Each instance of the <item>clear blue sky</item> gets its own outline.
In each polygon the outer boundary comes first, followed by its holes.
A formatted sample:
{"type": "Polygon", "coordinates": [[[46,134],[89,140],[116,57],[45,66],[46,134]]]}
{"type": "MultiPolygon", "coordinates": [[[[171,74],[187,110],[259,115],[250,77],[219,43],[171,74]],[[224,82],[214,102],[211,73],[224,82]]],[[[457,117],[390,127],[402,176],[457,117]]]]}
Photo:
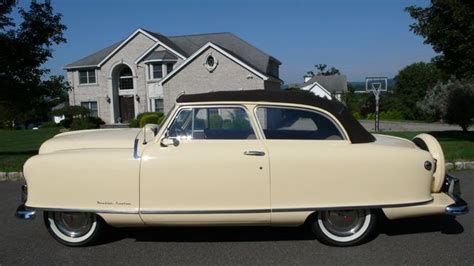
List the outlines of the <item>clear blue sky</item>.
{"type": "MultiPolygon", "coordinates": [[[[139,27],[169,35],[177,35],[227,31],[232,32],[281,61],[280,76],[286,83],[301,82],[302,76],[316,64],[323,63],[336,67],[352,81],[362,81],[367,76],[385,76],[392,77],[405,65],[420,61],[428,61],[435,55],[430,46],[423,44],[423,40],[409,31],[409,24],[413,22],[403,8],[412,4],[427,6],[430,1],[402,0],[320,0],[316,1],[304,0],[246,0],[242,1],[212,0],[180,0],[168,1],[134,0],[51,0],[55,10],[63,14],[63,22],[69,27],[65,33],[68,42],[54,48],[54,56],[46,65],[55,74],[64,74],[63,66],[124,38],[139,27]]],[[[29,1],[20,0],[19,6],[29,5],[29,1]]]]}

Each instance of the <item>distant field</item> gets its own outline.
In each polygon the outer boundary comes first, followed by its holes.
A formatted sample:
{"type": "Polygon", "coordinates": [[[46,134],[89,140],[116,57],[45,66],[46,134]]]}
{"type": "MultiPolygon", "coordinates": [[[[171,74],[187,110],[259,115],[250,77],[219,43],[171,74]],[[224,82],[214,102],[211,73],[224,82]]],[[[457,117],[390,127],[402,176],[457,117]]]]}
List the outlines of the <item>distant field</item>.
{"type": "Polygon", "coordinates": [[[31,130],[0,130],[0,171],[4,171],[8,172],[13,171],[21,171],[24,163],[28,158],[36,154],[41,144],[48,139],[59,133],[60,128],[45,128],[47,129],[31,130]]]}
{"type": "MultiPolygon", "coordinates": [[[[467,132],[457,131],[440,131],[436,132],[427,132],[434,136],[440,143],[443,149],[445,156],[446,162],[463,161],[474,161],[474,132],[472,131],[467,132]]],[[[381,134],[391,135],[408,139],[411,139],[418,134],[422,132],[382,132],[381,134]]]]}

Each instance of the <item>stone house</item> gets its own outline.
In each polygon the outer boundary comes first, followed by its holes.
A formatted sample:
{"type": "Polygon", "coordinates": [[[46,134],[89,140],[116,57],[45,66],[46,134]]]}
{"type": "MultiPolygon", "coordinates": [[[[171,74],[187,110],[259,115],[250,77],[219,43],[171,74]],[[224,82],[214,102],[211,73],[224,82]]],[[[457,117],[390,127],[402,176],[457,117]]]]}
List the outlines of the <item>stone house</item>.
{"type": "Polygon", "coordinates": [[[69,94],[70,105],[81,105],[91,109],[93,115],[98,116],[108,124],[126,123],[142,112],[155,111],[167,113],[172,107],[178,95],[222,90],[248,90],[252,89],[273,90],[280,89],[282,82],[279,78],[279,61],[231,33],[216,33],[176,36],[167,36],[139,28],[125,39],[65,66],[67,77],[72,89],[69,94]]]}

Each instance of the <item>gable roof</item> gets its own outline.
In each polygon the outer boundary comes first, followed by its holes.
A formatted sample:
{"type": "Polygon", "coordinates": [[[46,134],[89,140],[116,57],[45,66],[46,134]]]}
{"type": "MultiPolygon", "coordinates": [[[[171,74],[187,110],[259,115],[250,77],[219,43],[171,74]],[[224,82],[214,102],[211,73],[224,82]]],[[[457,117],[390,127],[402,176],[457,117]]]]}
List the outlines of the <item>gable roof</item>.
{"type": "Polygon", "coordinates": [[[210,47],[211,47],[219,52],[231,60],[235,62],[248,70],[258,76],[264,80],[268,80],[269,78],[264,74],[263,74],[251,66],[240,60],[226,51],[220,47],[210,42],[203,46],[192,55],[184,62],[181,64],[170,73],[163,78],[160,82],[160,84],[164,84],[165,83],[177,73],[196,58],[210,47]]]}
{"type": "Polygon", "coordinates": [[[143,54],[136,63],[144,58],[153,52],[154,48],[160,44],[184,59],[192,55],[205,45],[210,42],[215,44],[240,61],[266,75],[272,76],[271,64],[281,64],[281,62],[252,45],[246,42],[230,32],[175,36],[167,37],[161,34],[142,29],[139,29],[127,38],[127,39],[117,43],[76,61],[65,66],[66,69],[71,69],[85,67],[99,67],[117,50],[124,45],[135,35],[140,32],[155,40],[157,44],[143,54]]]}
{"type": "Polygon", "coordinates": [[[121,41],[116,43],[101,50],[83,58],[73,62],[65,66],[66,69],[72,68],[89,67],[98,67],[98,64],[105,58],[123,42],[124,40],[121,41]]]}
{"type": "Polygon", "coordinates": [[[221,33],[213,33],[192,35],[174,36],[169,37],[170,40],[178,45],[189,55],[193,54],[203,46],[210,42],[219,46],[233,56],[251,66],[262,73],[271,75],[270,67],[270,63],[276,63],[280,66],[281,62],[233,34],[229,32],[223,32],[221,33]]]}
{"type": "Polygon", "coordinates": [[[164,60],[168,59],[169,60],[177,60],[178,58],[173,54],[167,51],[153,51],[143,58],[144,61],[155,60],[164,60]]]}
{"type": "Polygon", "coordinates": [[[347,91],[347,77],[344,75],[332,75],[328,76],[320,75],[316,75],[302,85],[304,87],[305,87],[312,84],[316,82],[329,92],[343,92],[347,91]]]}

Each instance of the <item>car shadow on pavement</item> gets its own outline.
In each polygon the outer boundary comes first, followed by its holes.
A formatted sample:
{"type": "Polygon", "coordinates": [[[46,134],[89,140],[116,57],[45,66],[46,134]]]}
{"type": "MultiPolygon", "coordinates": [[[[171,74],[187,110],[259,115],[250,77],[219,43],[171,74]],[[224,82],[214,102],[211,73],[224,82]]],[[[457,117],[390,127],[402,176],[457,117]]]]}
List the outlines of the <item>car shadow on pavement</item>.
{"type": "MultiPolygon", "coordinates": [[[[134,239],[139,242],[237,242],[280,241],[309,240],[316,239],[305,225],[298,227],[157,227],[135,228],[110,228],[103,236],[99,245],[119,241],[123,239],[134,239]]],[[[432,232],[440,232],[444,234],[461,234],[464,230],[463,226],[459,223],[451,216],[433,216],[429,217],[425,217],[396,220],[380,219],[374,238],[380,234],[395,235],[414,234],[432,232]]]]}
{"type": "Polygon", "coordinates": [[[260,241],[277,241],[300,240],[314,240],[315,238],[306,227],[301,226],[299,227],[158,227],[136,228],[111,228],[102,238],[102,244],[118,241],[126,238],[130,238],[140,242],[242,242],[249,241],[253,242],[260,241]]]}
{"type": "Polygon", "coordinates": [[[396,235],[412,234],[432,232],[440,232],[443,234],[461,234],[464,230],[463,226],[457,221],[454,216],[449,216],[443,215],[441,216],[429,216],[416,218],[412,218],[396,220],[391,220],[385,219],[380,221],[378,229],[379,234],[396,235]]]}

